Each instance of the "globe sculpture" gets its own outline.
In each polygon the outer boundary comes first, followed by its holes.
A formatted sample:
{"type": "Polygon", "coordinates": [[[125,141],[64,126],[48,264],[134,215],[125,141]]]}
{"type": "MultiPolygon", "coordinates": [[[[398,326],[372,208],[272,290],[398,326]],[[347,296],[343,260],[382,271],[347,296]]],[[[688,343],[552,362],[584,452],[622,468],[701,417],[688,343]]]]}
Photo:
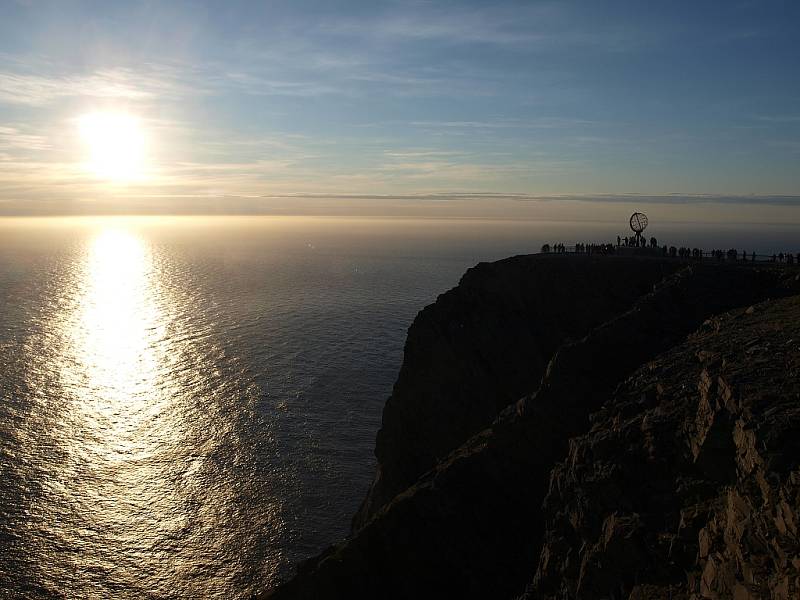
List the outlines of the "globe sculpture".
{"type": "Polygon", "coordinates": [[[635,235],[637,242],[641,239],[642,233],[646,228],[648,224],[647,216],[643,213],[639,212],[634,212],[631,216],[629,222],[631,230],[635,233],[635,235]]]}

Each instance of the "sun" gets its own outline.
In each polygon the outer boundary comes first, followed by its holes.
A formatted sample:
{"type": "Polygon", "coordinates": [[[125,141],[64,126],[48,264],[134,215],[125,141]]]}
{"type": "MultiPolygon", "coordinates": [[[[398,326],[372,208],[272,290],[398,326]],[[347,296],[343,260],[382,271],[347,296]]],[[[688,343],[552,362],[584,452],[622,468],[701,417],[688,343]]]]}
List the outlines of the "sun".
{"type": "Polygon", "coordinates": [[[97,177],[112,182],[127,182],[141,179],[144,173],[145,151],[145,136],[140,120],[132,115],[120,112],[95,112],[82,115],[78,120],[78,129],[88,152],[87,169],[97,177]]]}

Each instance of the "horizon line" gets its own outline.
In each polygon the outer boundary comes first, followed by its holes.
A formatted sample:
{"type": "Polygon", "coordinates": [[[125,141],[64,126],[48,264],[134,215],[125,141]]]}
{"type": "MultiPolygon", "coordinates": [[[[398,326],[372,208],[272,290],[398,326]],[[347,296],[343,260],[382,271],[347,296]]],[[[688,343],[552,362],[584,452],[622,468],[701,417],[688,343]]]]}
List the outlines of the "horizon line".
{"type": "Polygon", "coordinates": [[[545,194],[486,192],[435,192],[429,193],[387,194],[369,193],[293,193],[253,195],[237,194],[198,195],[192,194],[129,194],[100,199],[80,200],[58,200],[43,203],[27,200],[0,200],[0,217],[140,216],[393,216],[371,214],[376,210],[387,207],[382,203],[394,201],[400,203],[393,208],[425,210],[424,206],[407,207],[402,202],[431,200],[431,208],[441,208],[443,202],[470,202],[491,201],[521,203],[533,203],[580,202],[602,204],[687,205],[724,205],[782,207],[800,207],[800,195],[788,194],[754,194],[670,193],[654,194],[632,193],[566,194],[545,194]],[[344,200],[363,201],[376,201],[375,207],[355,206],[340,206],[335,212],[330,212],[333,207],[297,206],[297,210],[287,205],[271,206],[258,202],[291,200],[332,202],[344,200]],[[166,206],[168,200],[184,201],[180,206],[166,206]],[[227,201],[240,201],[227,205],[221,204],[227,201]],[[144,206],[138,205],[149,201],[155,201],[144,206]]]}

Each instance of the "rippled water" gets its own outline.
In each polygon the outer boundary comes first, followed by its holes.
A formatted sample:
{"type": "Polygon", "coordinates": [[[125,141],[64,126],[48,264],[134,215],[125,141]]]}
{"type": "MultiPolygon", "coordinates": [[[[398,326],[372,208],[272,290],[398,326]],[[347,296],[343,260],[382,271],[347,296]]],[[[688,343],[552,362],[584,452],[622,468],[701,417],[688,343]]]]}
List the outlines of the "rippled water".
{"type": "Polygon", "coordinates": [[[536,249],[544,241],[608,233],[608,225],[249,217],[243,218],[0,220],[0,565],[0,595],[11,597],[128,598],[240,598],[273,585],[295,563],[344,534],[374,470],[372,447],[382,408],[400,365],[405,332],[417,311],[453,284],[473,263],[536,249]]]}

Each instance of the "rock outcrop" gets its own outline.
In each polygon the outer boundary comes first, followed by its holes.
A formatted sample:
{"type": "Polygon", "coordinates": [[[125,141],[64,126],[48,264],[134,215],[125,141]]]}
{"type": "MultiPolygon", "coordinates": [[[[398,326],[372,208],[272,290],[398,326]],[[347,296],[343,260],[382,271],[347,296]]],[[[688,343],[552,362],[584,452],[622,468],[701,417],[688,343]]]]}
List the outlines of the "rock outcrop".
{"type": "Polygon", "coordinates": [[[535,578],[526,598],[629,598],[668,599],[733,598],[740,600],[767,598],[786,600],[800,597],[800,366],[800,296],[737,310],[710,320],[685,342],[636,371],[594,416],[590,432],[572,440],[567,458],[554,468],[544,510],[547,531],[535,578]]]}
{"type": "Polygon", "coordinates": [[[514,257],[492,263],[482,263],[467,271],[458,286],[421,311],[408,331],[403,364],[392,394],[385,406],[375,451],[378,462],[376,478],[352,524],[356,530],[397,494],[403,491],[472,435],[489,426],[500,411],[537,387],[547,364],[559,346],[569,339],[580,339],[594,327],[629,309],[638,298],[652,290],[653,285],[680,267],[678,261],[617,256],[613,262],[602,256],[535,255],[514,257]]]}
{"type": "MultiPolygon", "coordinates": [[[[791,590],[796,551],[791,538],[759,538],[770,524],[783,536],[796,535],[798,499],[796,465],[779,449],[800,432],[785,411],[797,410],[796,388],[784,384],[787,377],[796,377],[797,336],[783,338],[785,353],[776,358],[774,348],[763,355],[782,365],[768,373],[755,367],[741,380],[729,373],[723,347],[745,358],[755,337],[724,338],[726,319],[777,319],[777,311],[800,322],[798,299],[757,303],[794,294],[782,270],[722,265],[687,265],[675,262],[664,278],[621,313],[589,329],[580,340],[561,339],[540,383],[530,383],[529,393],[501,413],[490,426],[477,433],[364,520],[351,538],[302,565],[297,576],[267,596],[275,600],[307,598],[515,598],[527,588],[526,598],[602,598],[719,597],[758,597],[763,590],[791,590]],[[775,381],[761,400],[745,401],[740,386],[760,387],[762,375],[775,381]],[[729,316],[713,317],[732,308],[753,306],[729,316]],[[699,336],[720,335],[718,346],[699,336]],[[776,508],[763,511],[765,493],[776,508]],[[691,407],[693,389],[699,394],[691,407]]],[[[481,323],[480,305],[468,319],[481,323]]],[[[429,365],[427,378],[435,378],[435,370],[429,365]]]]}

